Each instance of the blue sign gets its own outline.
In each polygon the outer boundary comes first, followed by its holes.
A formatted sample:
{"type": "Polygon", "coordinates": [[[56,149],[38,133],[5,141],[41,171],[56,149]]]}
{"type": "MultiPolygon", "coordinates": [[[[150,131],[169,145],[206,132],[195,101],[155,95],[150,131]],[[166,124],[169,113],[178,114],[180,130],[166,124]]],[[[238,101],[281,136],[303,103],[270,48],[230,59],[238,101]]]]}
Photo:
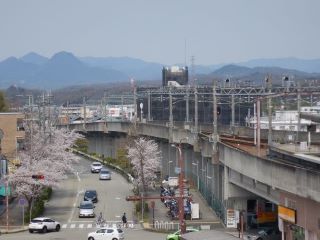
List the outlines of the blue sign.
{"type": "Polygon", "coordinates": [[[175,167],[175,172],[176,174],[180,174],[181,170],[181,168],[179,167],[175,167]]]}
{"type": "Polygon", "coordinates": [[[21,206],[25,206],[26,204],[26,200],[24,198],[20,198],[19,201],[19,205],[21,206]]]}

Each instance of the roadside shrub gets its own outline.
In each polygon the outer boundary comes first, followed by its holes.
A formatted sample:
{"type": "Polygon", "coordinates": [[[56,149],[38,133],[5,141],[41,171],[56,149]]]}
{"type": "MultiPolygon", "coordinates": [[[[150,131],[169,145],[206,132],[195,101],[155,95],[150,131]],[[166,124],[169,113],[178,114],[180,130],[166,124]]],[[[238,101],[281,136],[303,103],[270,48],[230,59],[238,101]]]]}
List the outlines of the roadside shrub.
{"type": "Polygon", "coordinates": [[[83,138],[76,140],[75,145],[74,147],[78,150],[82,152],[87,153],[88,151],[88,140],[84,138],[83,138]]]}

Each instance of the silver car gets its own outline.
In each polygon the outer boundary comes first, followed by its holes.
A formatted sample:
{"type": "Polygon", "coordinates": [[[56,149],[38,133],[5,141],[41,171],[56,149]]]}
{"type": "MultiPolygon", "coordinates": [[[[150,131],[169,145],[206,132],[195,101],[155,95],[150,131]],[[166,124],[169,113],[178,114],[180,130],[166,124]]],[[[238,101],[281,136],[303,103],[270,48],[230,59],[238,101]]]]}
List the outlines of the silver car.
{"type": "Polygon", "coordinates": [[[111,180],[111,174],[110,170],[106,169],[101,169],[99,176],[99,179],[102,180],[111,180]]]}
{"type": "Polygon", "coordinates": [[[79,217],[95,217],[94,209],[95,207],[91,201],[82,201],[79,207],[78,206],[79,210],[79,217]]]}

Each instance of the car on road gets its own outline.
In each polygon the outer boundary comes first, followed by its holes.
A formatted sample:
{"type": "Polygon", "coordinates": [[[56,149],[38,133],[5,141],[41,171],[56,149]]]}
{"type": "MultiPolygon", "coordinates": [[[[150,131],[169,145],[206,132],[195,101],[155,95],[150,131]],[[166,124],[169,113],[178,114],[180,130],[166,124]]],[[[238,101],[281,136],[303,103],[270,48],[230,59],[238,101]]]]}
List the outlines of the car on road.
{"type": "Polygon", "coordinates": [[[80,219],[82,217],[95,217],[94,209],[95,207],[91,201],[83,201],[80,203],[79,210],[79,215],[80,219]]]}
{"type": "Polygon", "coordinates": [[[93,162],[91,165],[91,172],[94,173],[99,173],[100,171],[103,167],[102,163],[98,162],[93,162]]]}
{"type": "Polygon", "coordinates": [[[84,201],[90,201],[94,203],[97,203],[98,201],[98,195],[96,191],[97,190],[86,190],[84,196],[84,201]]]}
{"type": "MultiPolygon", "coordinates": [[[[181,236],[180,230],[177,231],[171,234],[167,235],[166,240],[179,240],[181,236]]],[[[200,230],[193,228],[187,228],[186,231],[186,233],[194,232],[198,232],[200,230]]]]}
{"type": "Polygon", "coordinates": [[[103,168],[103,170],[102,168],[99,175],[99,179],[102,180],[111,180],[111,173],[109,169],[107,169],[103,168]]]}
{"type": "Polygon", "coordinates": [[[61,226],[60,223],[50,218],[46,217],[39,217],[32,219],[29,225],[29,232],[32,233],[36,231],[39,232],[45,233],[49,231],[60,231],[61,226]]]}
{"type": "Polygon", "coordinates": [[[123,240],[124,238],[124,233],[122,229],[118,228],[101,228],[99,229],[98,229],[94,232],[90,232],[88,235],[88,240],[123,240]]]}

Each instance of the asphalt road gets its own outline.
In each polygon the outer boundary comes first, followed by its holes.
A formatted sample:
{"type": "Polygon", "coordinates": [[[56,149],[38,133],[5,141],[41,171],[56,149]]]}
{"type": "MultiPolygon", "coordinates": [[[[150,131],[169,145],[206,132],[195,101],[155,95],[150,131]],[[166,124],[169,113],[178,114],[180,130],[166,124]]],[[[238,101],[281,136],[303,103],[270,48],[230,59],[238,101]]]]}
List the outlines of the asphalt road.
{"type": "Polygon", "coordinates": [[[155,233],[144,231],[139,224],[130,224],[136,222],[132,215],[133,203],[125,201],[125,197],[131,194],[132,185],[127,182],[123,177],[115,172],[112,173],[112,180],[99,180],[99,174],[93,174],[90,170],[90,161],[83,159],[75,166],[75,173],[68,176],[68,179],[64,180],[59,188],[54,190],[52,197],[46,207],[45,215],[54,219],[60,222],[62,228],[60,232],[51,232],[46,234],[42,234],[25,232],[3,235],[0,238],[3,239],[27,240],[40,239],[52,239],[59,240],[66,239],[70,240],[74,239],[78,240],[83,239],[87,239],[87,234],[95,230],[94,218],[78,218],[79,209],[77,207],[82,200],[85,190],[95,189],[98,194],[98,203],[96,203],[95,212],[97,216],[101,211],[106,221],[111,225],[121,221],[121,217],[124,212],[126,213],[130,227],[125,230],[125,239],[160,239],[165,239],[166,234],[155,233]]]}

